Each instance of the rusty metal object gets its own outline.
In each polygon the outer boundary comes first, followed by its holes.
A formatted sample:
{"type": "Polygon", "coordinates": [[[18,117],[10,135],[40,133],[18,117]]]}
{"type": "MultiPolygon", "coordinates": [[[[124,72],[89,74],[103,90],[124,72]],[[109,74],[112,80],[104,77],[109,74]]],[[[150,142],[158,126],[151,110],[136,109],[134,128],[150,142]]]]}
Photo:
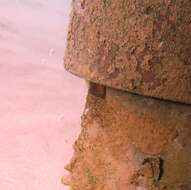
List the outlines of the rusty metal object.
{"type": "Polygon", "coordinates": [[[105,99],[101,98],[90,91],[88,94],[85,112],[82,118],[82,130],[80,135],[74,146],[75,151],[75,155],[71,162],[69,167],[71,172],[70,181],[70,185],[73,190],[117,190],[168,190],[172,189],[181,190],[189,190],[191,187],[191,169],[190,165],[191,161],[191,141],[190,137],[191,131],[191,106],[167,101],[163,101],[133,94],[113,89],[106,88],[106,94],[105,99]]]}
{"type": "Polygon", "coordinates": [[[127,0],[97,0],[93,1],[87,0],[73,0],[73,10],[69,29],[67,46],[65,54],[65,68],[72,73],[88,80],[107,86],[147,96],[155,97],[190,104],[191,102],[191,0],[180,1],[168,0],[147,0],[141,1],[127,0]]]}

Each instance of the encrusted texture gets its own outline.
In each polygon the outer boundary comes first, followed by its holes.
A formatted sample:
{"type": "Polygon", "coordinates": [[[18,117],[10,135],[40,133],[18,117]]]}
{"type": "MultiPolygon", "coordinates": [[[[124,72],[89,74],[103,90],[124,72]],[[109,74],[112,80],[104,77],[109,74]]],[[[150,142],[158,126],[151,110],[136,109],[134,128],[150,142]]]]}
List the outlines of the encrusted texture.
{"type": "Polygon", "coordinates": [[[68,36],[68,42],[65,54],[65,68],[74,74],[94,82],[111,87],[128,91],[143,95],[156,97],[191,104],[191,0],[95,0],[73,0],[73,9],[68,36]]]}
{"type": "Polygon", "coordinates": [[[187,190],[191,189],[191,169],[190,165],[191,161],[191,106],[184,105],[156,100],[109,89],[106,89],[106,94],[105,98],[97,97],[89,93],[87,100],[87,104],[82,119],[82,131],[74,146],[75,154],[71,162],[66,168],[71,172],[70,184],[72,190],[187,190]]]}

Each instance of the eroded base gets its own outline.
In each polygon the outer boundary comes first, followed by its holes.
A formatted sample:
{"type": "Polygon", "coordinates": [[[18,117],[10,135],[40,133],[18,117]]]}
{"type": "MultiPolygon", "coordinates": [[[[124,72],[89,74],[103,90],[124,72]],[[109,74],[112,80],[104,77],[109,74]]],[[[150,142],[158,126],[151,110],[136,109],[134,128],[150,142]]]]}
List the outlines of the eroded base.
{"type": "Polygon", "coordinates": [[[142,97],[119,91],[114,90],[107,88],[105,97],[97,97],[89,92],[86,107],[82,119],[82,130],[80,135],[74,146],[75,154],[70,164],[66,167],[71,173],[69,184],[73,190],[157,190],[162,189],[173,190],[187,190],[191,189],[191,132],[191,106],[189,106],[142,97]]]}

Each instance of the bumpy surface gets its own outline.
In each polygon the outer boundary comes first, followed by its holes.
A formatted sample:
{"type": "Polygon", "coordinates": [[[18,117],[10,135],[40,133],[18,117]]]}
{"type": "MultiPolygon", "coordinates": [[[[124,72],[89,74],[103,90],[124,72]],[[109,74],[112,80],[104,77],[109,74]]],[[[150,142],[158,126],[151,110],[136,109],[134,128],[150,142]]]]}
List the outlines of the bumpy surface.
{"type": "Polygon", "coordinates": [[[68,183],[73,190],[191,190],[191,138],[191,106],[184,105],[161,101],[121,92],[109,89],[106,89],[106,95],[105,99],[88,94],[86,109],[82,118],[82,132],[74,146],[75,154],[71,162],[66,168],[71,172],[71,177],[68,183]]]}
{"type": "Polygon", "coordinates": [[[97,83],[115,88],[125,90],[144,95],[157,97],[191,104],[191,9],[191,0],[109,0],[73,0],[73,11],[71,17],[71,22],[68,35],[68,43],[65,55],[65,68],[74,74],[97,83]]]}

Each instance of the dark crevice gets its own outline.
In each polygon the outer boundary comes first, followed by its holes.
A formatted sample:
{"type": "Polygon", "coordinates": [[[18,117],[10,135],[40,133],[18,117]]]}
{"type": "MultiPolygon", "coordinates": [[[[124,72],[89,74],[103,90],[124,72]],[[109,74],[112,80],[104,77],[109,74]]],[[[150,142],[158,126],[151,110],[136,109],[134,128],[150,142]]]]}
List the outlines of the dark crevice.
{"type": "Polygon", "coordinates": [[[158,180],[160,181],[162,177],[164,174],[164,160],[161,158],[159,158],[159,167],[160,171],[158,180]]]}

